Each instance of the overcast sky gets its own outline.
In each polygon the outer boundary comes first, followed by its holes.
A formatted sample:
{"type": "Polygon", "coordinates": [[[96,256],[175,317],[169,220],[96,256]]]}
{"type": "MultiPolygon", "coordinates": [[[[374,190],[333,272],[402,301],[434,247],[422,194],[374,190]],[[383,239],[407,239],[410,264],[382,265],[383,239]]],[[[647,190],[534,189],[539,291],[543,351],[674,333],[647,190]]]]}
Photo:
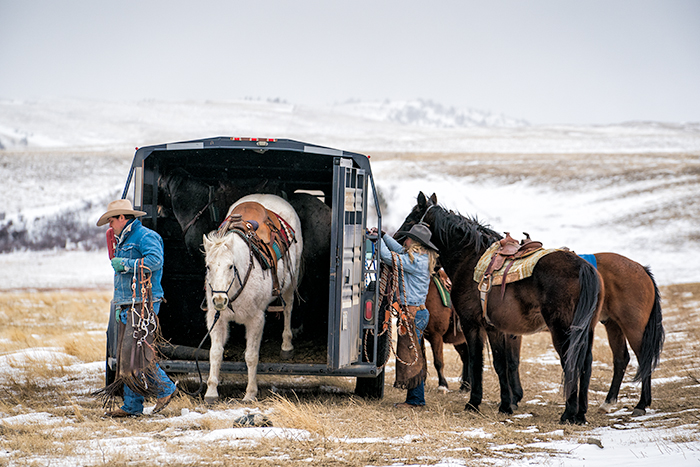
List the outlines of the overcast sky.
{"type": "Polygon", "coordinates": [[[81,97],[115,100],[225,100],[245,98],[282,99],[294,104],[323,105],[354,99],[431,100],[442,105],[482,110],[539,123],[614,123],[633,120],[700,122],[700,0],[539,0],[475,1],[289,0],[226,1],[68,0],[64,1],[0,0],[0,99],[34,99],[50,97],[81,97]]]}

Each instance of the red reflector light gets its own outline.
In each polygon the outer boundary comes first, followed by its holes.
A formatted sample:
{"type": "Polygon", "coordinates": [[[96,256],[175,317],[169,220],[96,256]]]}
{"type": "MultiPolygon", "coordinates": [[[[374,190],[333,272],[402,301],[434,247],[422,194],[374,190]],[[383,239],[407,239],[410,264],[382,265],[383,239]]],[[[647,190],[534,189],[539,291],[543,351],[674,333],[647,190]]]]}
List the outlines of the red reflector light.
{"type": "Polygon", "coordinates": [[[368,300],[365,304],[364,318],[368,321],[371,321],[373,317],[373,302],[368,300]]]}
{"type": "Polygon", "coordinates": [[[231,137],[230,140],[237,141],[244,141],[255,142],[262,141],[271,142],[275,142],[278,140],[275,138],[257,138],[253,137],[249,138],[235,137],[231,137]]]}

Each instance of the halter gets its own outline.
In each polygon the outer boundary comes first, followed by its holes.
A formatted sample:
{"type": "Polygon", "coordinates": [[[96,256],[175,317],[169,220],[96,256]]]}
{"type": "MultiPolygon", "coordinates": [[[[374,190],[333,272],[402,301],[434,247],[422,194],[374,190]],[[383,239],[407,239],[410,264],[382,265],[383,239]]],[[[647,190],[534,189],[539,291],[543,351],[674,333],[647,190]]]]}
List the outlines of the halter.
{"type": "Polygon", "coordinates": [[[437,206],[438,205],[434,204],[428,207],[425,212],[421,218],[418,223],[422,223],[423,222],[425,217],[430,209],[437,206]]]}
{"type": "Polygon", "coordinates": [[[235,301],[242,292],[249,278],[252,269],[254,265],[253,256],[253,250],[249,238],[241,231],[234,229],[233,232],[237,233],[240,237],[244,239],[248,245],[249,251],[249,265],[244,279],[242,282],[236,266],[234,263],[234,274],[226,290],[221,291],[217,290],[214,290],[209,281],[207,279],[207,284],[210,289],[212,294],[224,294],[228,296],[228,293],[237,277],[241,286],[229,301],[229,303],[235,301]]]}
{"type": "Polygon", "coordinates": [[[209,198],[208,202],[188,223],[183,229],[183,236],[189,230],[208,208],[210,208],[215,200],[213,192],[214,192],[213,186],[209,186],[209,198]]]}

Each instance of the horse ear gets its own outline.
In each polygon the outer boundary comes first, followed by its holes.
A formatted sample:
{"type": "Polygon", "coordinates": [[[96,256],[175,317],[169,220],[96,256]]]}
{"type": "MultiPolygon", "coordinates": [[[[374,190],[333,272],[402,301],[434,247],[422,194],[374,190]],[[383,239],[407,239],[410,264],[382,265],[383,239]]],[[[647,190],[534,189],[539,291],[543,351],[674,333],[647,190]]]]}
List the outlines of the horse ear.
{"type": "Polygon", "coordinates": [[[426,207],[427,203],[427,200],[423,192],[421,191],[420,191],[417,197],[417,203],[420,209],[421,208],[422,209],[426,207]]]}
{"type": "Polygon", "coordinates": [[[213,242],[209,240],[206,234],[203,234],[203,244],[205,251],[213,244],[213,242]]]}
{"type": "Polygon", "coordinates": [[[431,201],[433,205],[437,205],[437,197],[435,193],[433,193],[430,198],[430,202],[431,201]]]}

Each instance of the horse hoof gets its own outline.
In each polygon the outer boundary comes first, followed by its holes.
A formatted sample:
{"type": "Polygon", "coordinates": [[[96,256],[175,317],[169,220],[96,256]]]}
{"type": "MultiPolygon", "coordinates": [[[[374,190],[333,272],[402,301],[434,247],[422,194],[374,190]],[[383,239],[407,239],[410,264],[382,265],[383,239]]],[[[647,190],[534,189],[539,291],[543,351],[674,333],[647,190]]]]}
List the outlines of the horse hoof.
{"type": "Polygon", "coordinates": [[[219,398],[217,397],[205,397],[204,400],[205,404],[209,405],[213,405],[218,402],[219,398]]]}
{"type": "Polygon", "coordinates": [[[505,414],[508,415],[512,415],[514,411],[512,405],[508,404],[509,405],[505,405],[499,406],[499,413],[505,414]]]}
{"type": "Polygon", "coordinates": [[[479,411],[478,406],[476,406],[471,403],[467,403],[465,406],[465,411],[469,411],[478,413],[479,411]]]}
{"type": "Polygon", "coordinates": [[[283,360],[290,360],[293,358],[294,354],[294,349],[290,349],[292,350],[284,351],[286,350],[281,350],[280,354],[280,358],[283,360]]]}
{"type": "Polygon", "coordinates": [[[646,410],[645,409],[635,408],[632,413],[632,417],[636,417],[645,415],[646,414],[646,410]]]}
{"type": "Polygon", "coordinates": [[[599,413],[607,414],[612,412],[613,411],[615,407],[612,403],[605,402],[604,403],[600,405],[599,410],[598,408],[599,413]]]}
{"type": "Polygon", "coordinates": [[[449,392],[449,391],[448,387],[444,386],[438,386],[437,391],[438,393],[445,394],[449,392]]]}

